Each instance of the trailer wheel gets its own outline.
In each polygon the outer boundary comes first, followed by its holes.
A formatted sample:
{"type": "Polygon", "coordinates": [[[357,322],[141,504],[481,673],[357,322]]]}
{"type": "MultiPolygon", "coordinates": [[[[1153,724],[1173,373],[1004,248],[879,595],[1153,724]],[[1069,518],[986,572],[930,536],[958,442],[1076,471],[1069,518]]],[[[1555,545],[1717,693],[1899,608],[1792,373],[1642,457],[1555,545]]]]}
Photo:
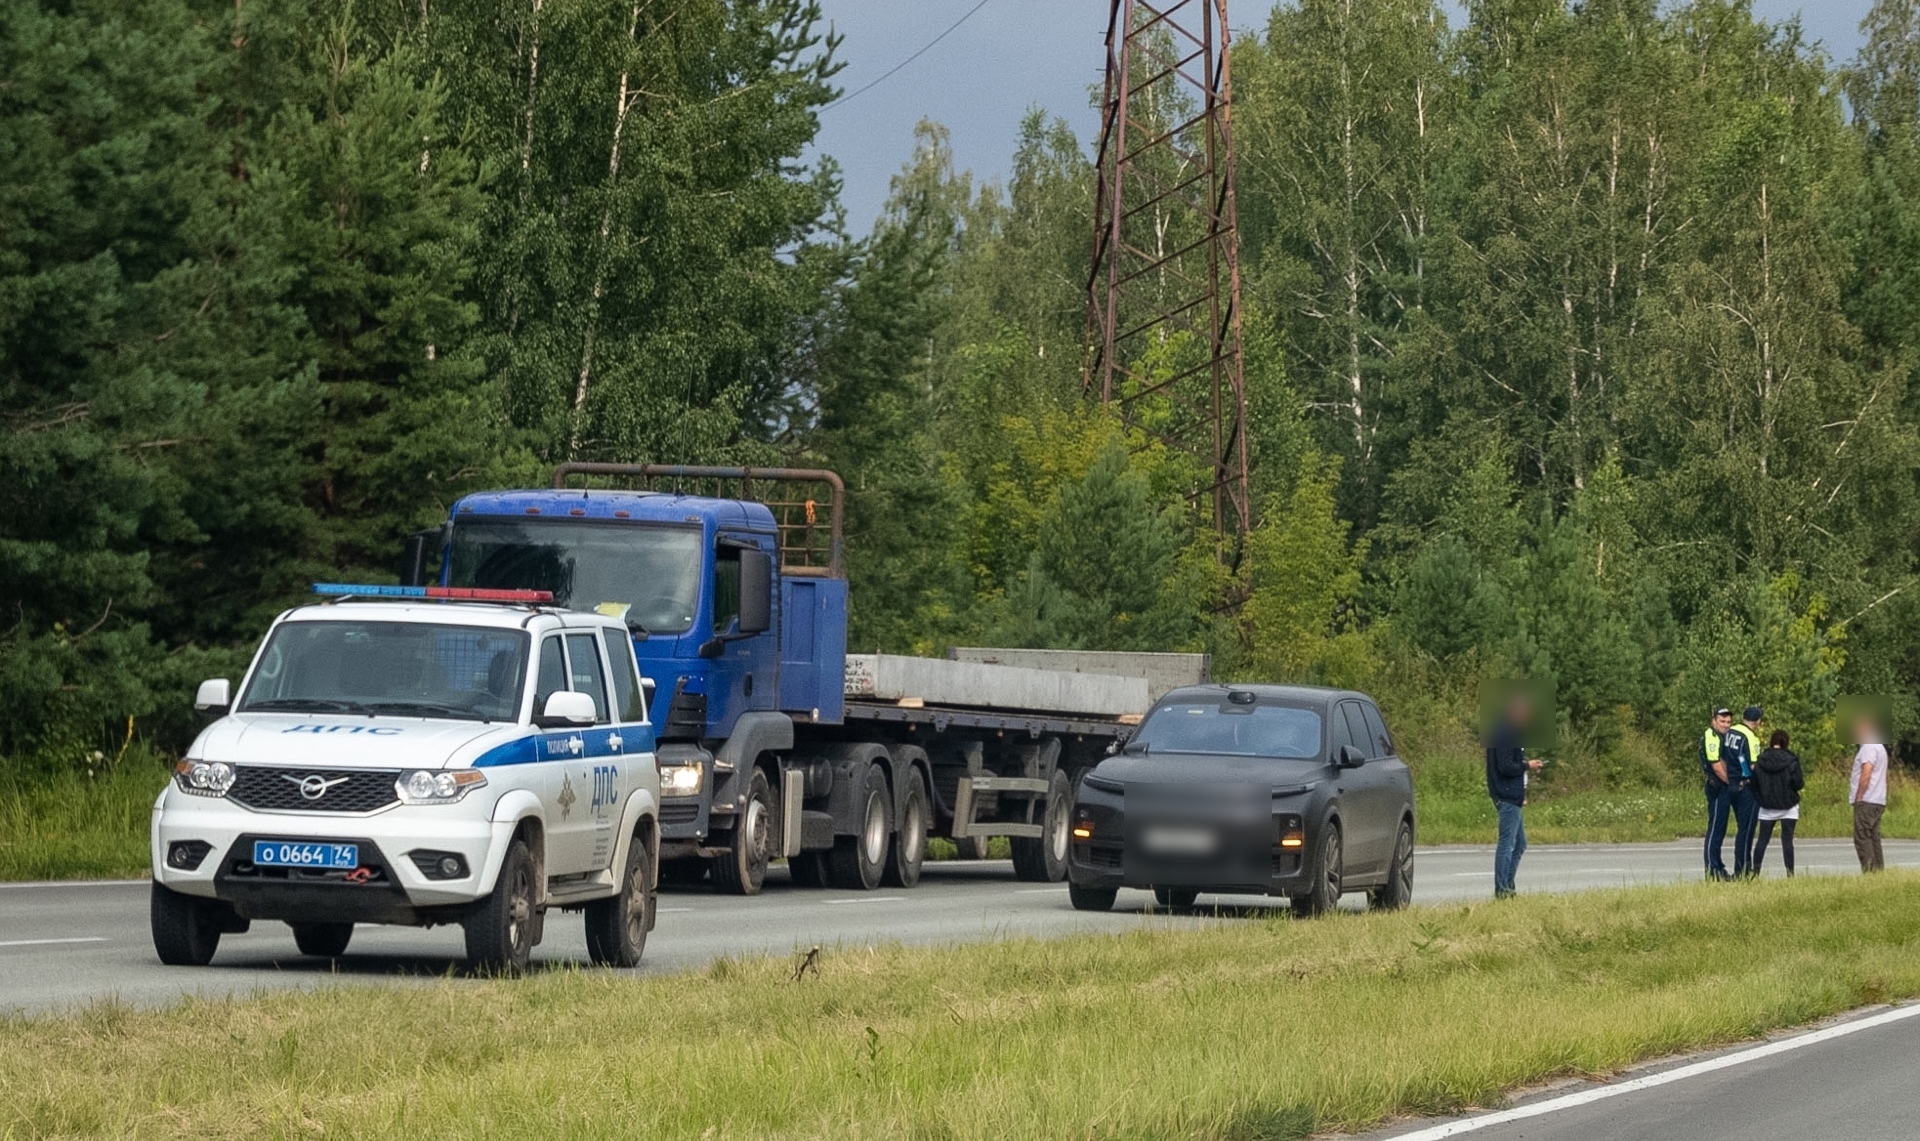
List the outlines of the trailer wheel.
{"type": "Polygon", "coordinates": [[[902,800],[901,815],[883,876],[884,883],[892,887],[910,888],[916,885],[921,875],[927,844],[928,799],[923,779],[917,769],[905,769],[906,788],[902,800]]]}
{"type": "Polygon", "coordinates": [[[837,836],[830,857],[833,886],[847,890],[871,890],[879,886],[883,877],[891,829],[888,792],[885,776],[880,767],[868,764],[860,785],[860,832],[854,836],[837,836]]]}
{"type": "Polygon", "coordinates": [[[1010,843],[1016,879],[1023,882],[1058,883],[1065,879],[1069,838],[1069,821],[1071,798],[1071,787],[1064,772],[1056,770],[1050,782],[1042,824],[1042,835],[1037,838],[1014,837],[1010,843]]]}
{"type": "Polygon", "coordinates": [[[732,841],[728,851],[712,859],[712,872],[716,887],[727,893],[741,895],[757,894],[763,885],[767,867],[771,860],[774,841],[775,815],[770,788],[764,770],[756,768],[750,780],[745,804],[737,814],[732,841]]]}
{"type": "Polygon", "coordinates": [[[826,888],[830,881],[830,870],[828,866],[828,852],[813,849],[788,858],[789,871],[794,886],[806,888],[826,888]]]}

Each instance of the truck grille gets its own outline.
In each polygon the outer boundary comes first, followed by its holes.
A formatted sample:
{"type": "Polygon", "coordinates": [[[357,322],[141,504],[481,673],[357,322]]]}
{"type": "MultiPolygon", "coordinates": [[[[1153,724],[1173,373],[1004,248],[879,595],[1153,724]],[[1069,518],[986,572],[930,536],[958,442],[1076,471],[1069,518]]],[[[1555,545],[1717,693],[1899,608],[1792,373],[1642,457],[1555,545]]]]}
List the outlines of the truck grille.
{"type": "Polygon", "coordinates": [[[381,809],[399,801],[395,786],[398,770],[345,770],[237,765],[235,781],[227,798],[257,811],[351,813],[365,813],[381,809]],[[320,790],[317,796],[306,795],[316,789],[320,790]]]}
{"type": "Polygon", "coordinates": [[[662,826],[694,824],[698,819],[700,806],[698,798],[668,799],[661,802],[659,821],[662,826]]]}

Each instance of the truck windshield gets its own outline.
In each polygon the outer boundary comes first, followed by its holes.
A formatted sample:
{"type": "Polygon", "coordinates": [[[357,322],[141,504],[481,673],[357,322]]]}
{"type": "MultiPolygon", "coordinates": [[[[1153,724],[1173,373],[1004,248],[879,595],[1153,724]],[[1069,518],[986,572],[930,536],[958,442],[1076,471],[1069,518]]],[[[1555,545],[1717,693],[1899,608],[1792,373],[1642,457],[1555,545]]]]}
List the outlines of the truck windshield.
{"type": "Polygon", "coordinates": [[[238,707],[239,712],[333,712],[507,722],[517,718],[530,640],[524,631],[406,622],[353,621],[294,621],[281,624],[273,631],[238,707]]]}
{"type": "Polygon", "coordinates": [[[1132,740],[1143,743],[1150,754],[1185,753],[1295,759],[1311,759],[1320,756],[1321,718],[1317,711],[1307,708],[1268,704],[1230,707],[1215,703],[1175,703],[1161,706],[1150,715],[1132,740]]]}
{"type": "Polygon", "coordinates": [[[701,531],[691,528],[555,520],[461,519],[456,522],[451,546],[449,586],[549,590],[559,605],[582,611],[627,607],[622,615],[651,633],[680,634],[692,628],[699,600],[701,573],[701,531]]]}

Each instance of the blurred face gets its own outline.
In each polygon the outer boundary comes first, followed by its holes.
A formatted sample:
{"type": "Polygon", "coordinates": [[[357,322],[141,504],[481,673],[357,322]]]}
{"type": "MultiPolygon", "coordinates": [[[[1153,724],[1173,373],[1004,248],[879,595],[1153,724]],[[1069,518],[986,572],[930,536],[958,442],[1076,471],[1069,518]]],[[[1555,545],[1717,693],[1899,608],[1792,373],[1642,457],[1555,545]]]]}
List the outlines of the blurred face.
{"type": "Polygon", "coordinates": [[[1863,743],[1880,743],[1880,731],[1871,719],[1862,718],[1856,723],[1855,730],[1856,741],[1863,743]]]}
{"type": "Polygon", "coordinates": [[[1712,720],[1712,724],[1716,731],[1724,733],[1730,729],[1732,719],[1730,715],[1715,715],[1712,720]]]}

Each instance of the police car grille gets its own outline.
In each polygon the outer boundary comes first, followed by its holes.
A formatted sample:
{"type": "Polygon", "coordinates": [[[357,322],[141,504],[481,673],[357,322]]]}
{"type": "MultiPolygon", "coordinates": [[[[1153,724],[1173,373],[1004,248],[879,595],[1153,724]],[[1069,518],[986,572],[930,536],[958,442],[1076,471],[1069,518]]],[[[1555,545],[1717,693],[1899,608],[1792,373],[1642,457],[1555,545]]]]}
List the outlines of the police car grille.
{"type": "Polygon", "coordinates": [[[229,799],[255,810],[344,813],[370,812],[394,803],[399,799],[394,787],[398,770],[339,770],[250,766],[237,766],[235,782],[228,794],[229,799]],[[326,781],[325,792],[311,799],[302,792],[301,782],[318,777],[309,787],[326,781]]]}

